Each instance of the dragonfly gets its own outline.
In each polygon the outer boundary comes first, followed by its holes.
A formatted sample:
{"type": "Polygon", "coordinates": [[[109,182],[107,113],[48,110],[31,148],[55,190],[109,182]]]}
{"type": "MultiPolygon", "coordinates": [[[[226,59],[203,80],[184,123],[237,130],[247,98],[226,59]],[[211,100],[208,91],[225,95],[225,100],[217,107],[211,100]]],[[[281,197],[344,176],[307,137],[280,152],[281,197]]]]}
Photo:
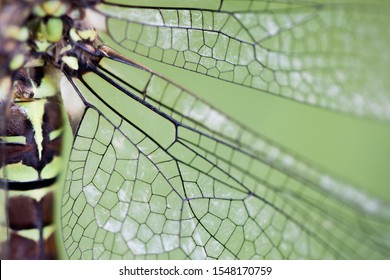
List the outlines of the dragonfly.
{"type": "Polygon", "coordinates": [[[66,258],[75,259],[388,259],[390,255],[390,203],[338,178],[317,165],[241,123],[176,82],[130,58],[128,53],[133,52],[149,59],[250,89],[260,95],[268,94],[317,108],[384,123],[390,120],[389,54],[382,51],[390,40],[387,29],[390,6],[385,0],[376,2],[287,0],[281,1],[246,0],[166,1],[111,0],[71,1],[6,1],[2,3],[0,39],[1,139],[1,258],[57,258],[57,247],[64,247],[66,258]],[[63,105],[74,136],[65,168],[60,166],[64,133],[63,105]],[[53,187],[60,188],[60,228],[55,227],[53,187]],[[58,179],[65,169],[66,178],[63,187],[58,179]],[[55,234],[61,235],[61,242],[55,242],[55,234]]]}

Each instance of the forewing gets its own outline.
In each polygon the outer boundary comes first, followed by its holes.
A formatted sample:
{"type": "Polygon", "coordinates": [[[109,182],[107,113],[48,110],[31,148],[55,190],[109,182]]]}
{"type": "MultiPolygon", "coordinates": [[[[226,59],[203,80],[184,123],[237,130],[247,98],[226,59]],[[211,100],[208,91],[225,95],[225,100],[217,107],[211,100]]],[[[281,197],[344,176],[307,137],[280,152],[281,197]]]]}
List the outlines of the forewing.
{"type": "Polygon", "coordinates": [[[161,76],[122,57],[116,55],[101,60],[97,68],[79,78],[68,78],[86,106],[73,145],[63,200],[62,213],[64,244],[70,258],[165,258],[174,259],[237,258],[241,259],[262,258],[305,258],[312,259],[335,258],[388,258],[390,254],[389,205],[337,180],[262,136],[255,133],[215,109],[191,93],[161,76]]]}
{"type": "Polygon", "coordinates": [[[300,102],[340,112],[382,120],[390,120],[390,101],[389,86],[390,56],[386,49],[390,42],[390,35],[388,31],[390,6],[388,1],[345,2],[333,1],[277,1],[243,0],[176,1],[165,1],[163,7],[159,1],[150,1],[146,4],[142,1],[113,1],[96,5],[95,10],[106,17],[106,30],[115,42],[127,49],[158,61],[259,90],[259,91],[291,99],[300,102]]]}

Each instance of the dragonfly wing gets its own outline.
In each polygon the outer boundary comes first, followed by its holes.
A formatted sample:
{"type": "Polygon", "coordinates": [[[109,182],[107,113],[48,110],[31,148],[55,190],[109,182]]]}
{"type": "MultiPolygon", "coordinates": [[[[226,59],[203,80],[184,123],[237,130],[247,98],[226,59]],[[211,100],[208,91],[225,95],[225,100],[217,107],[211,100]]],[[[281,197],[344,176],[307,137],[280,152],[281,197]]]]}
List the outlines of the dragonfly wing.
{"type": "Polygon", "coordinates": [[[389,224],[390,205],[371,197],[358,189],[337,180],[262,136],[257,134],[218,111],[196,96],[158,74],[114,53],[103,59],[93,71],[69,80],[82,99],[85,106],[71,152],[62,209],[64,244],[70,258],[167,258],[174,259],[237,258],[241,259],[260,258],[386,258],[390,257],[389,224]]]}
{"type": "Polygon", "coordinates": [[[187,5],[173,1],[167,2],[166,7],[154,6],[152,1],[146,5],[142,3],[124,5],[104,3],[96,5],[95,10],[106,17],[106,29],[109,36],[122,47],[158,61],[234,83],[253,88],[263,92],[287,98],[311,105],[349,114],[383,120],[390,120],[389,75],[390,55],[385,50],[390,42],[390,36],[388,31],[390,6],[386,1],[371,3],[340,3],[336,1],[289,1],[277,2],[246,0],[242,1],[216,0],[214,1],[187,1],[187,5]]]}

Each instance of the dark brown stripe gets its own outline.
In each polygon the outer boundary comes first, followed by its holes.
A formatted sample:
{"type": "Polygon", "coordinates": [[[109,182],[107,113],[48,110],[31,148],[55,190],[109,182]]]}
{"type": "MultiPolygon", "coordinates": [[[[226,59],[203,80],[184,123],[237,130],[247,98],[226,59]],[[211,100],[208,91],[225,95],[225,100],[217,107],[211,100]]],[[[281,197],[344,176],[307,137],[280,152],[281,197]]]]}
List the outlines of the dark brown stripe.
{"type": "Polygon", "coordinates": [[[42,216],[43,224],[44,226],[52,224],[54,221],[54,216],[53,218],[54,213],[53,212],[55,200],[54,197],[54,193],[52,192],[50,192],[43,197],[40,202],[40,206],[42,211],[42,216]]]}
{"type": "Polygon", "coordinates": [[[10,243],[8,242],[1,242],[0,245],[0,260],[7,259],[9,258],[10,247],[10,243]]]}
{"type": "Polygon", "coordinates": [[[37,208],[37,202],[33,198],[25,196],[18,196],[16,197],[11,197],[9,200],[8,207],[9,223],[9,227],[14,230],[29,229],[36,228],[36,221],[38,217],[37,208]]]}
{"type": "MultiPolygon", "coordinates": [[[[29,259],[33,260],[44,259],[57,259],[57,252],[55,244],[55,238],[54,234],[50,235],[41,245],[40,243],[25,237],[21,236],[14,232],[10,234],[9,248],[9,252],[8,256],[5,256],[5,259],[18,260],[25,259],[25,260],[29,259]]],[[[0,245],[0,246],[4,246],[4,243],[0,245]]]]}
{"type": "Polygon", "coordinates": [[[55,234],[53,233],[46,239],[45,244],[45,259],[54,260],[54,259],[58,259],[58,255],[55,234]]]}
{"type": "Polygon", "coordinates": [[[10,238],[10,250],[8,259],[36,259],[39,254],[39,247],[37,242],[33,240],[26,238],[15,233],[11,233],[10,238]]]}
{"type": "Polygon", "coordinates": [[[32,197],[20,195],[9,198],[8,208],[9,220],[9,227],[14,230],[31,229],[36,228],[40,229],[48,225],[52,224],[53,220],[53,192],[49,192],[39,201],[37,201],[32,197]]]}
{"type": "MultiPolygon", "coordinates": [[[[54,197],[53,192],[49,192],[40,201],[36,201],[34,198],[22,195],[9,198],[8,204],[9,227],[11,231],[8,254],[5,258],[14,259],[53,259],[57,258],[55,237],[54,233],[44,241],[43,235],[44,227],[53,224],[53,207],[54,197]],[[39,236],[39,240],[36,241],[22,236],[18,234],[18,230],[28,230],[31,229],[37,229],[39,236]]],[[[2,246],[6,246],[6,244],[2,244],[2,246]]]]}

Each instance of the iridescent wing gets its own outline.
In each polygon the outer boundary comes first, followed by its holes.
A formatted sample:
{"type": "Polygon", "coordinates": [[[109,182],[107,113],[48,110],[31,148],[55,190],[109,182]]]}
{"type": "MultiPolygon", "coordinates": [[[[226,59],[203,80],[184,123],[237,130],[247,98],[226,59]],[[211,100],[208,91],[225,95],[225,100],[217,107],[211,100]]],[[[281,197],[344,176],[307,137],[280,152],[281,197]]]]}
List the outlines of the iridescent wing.
{"type": "Polygon", "coordinates": [[[76,77],[67,76],[70,86],[79,96],[84,107],[71,152],[62,208],[63,235],[65,248],[70,258],[95,258],[110,259],[131,258],[176,259],[189,258],[194,259],[307,258],[312,259],[335,258],[388,258],[390,254],[390,205],[331,177],[327,173],[302,160],[277,144],[234,121],[182,87],[114,52],[105,53],[105,57],[87,73],[76,77]]]}
{"type": "Polygon", "coordinates": [[[206,75],[300,102],[344,113],[383,120],[389,120],[390,116],[389,74],[390,56],[385,50],[390,42],[390,35],[388,31],[390,6],[388,1],[342,2],[336,0],[328,1],[272,1],[250,0],[165,1],[162,8],[160,1],[118,1],[103,1],[95,7],[96,11],[106,17],[106,27],[108,35],[117,43],[127,49],[155,60],[206,75]]]}

